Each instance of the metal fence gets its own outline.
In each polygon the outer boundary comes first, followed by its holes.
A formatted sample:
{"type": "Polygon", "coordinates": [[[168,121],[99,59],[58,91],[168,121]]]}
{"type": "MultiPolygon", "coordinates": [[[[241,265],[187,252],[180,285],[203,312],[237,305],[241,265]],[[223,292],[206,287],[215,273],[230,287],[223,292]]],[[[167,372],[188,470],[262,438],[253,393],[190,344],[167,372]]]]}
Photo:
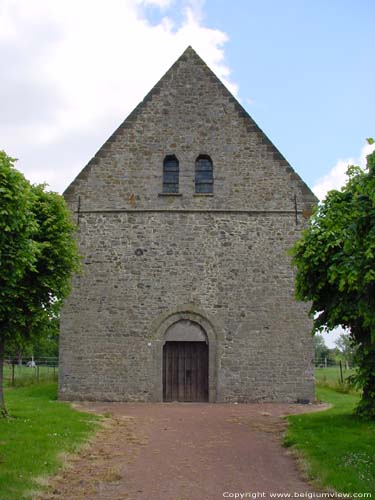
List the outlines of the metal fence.
{"type": "Polygon", "coordinates": [[[44,381],[52,381],[57,380],[58,374],[58,358],[53,357],[29,358],[24,358],[20,359],[15,357],[5,359],[4,370],[4,385],[13,387],[27,385],[44,381]]]}
{"type": "Polygon", "coordinates": [[[328,357],[321,357],[319,358],[315,358],[314,362],[316,368],[321,368],[338,367],[341,365],[343,369],[353,369],[353,365],[351,362],[347,361],[340,361],[334,360],[328,357]]]}
{"type": "Polygon", "coordinates": [[[352,364],[347,361],[340,361],[333,360],[329,358],[320,358],[315,360],[315,377],[317,381],[338,382],[344,383],[348,378],[355,373],[355,368],[352,364]]]}
{"type": "MultiPolygon", "coordinates": [[[[4,385],[14,387],[28,385],[45,381],[55,381],[58,377],[58,357],[23,358],[21,359],[15,357],[5,358],[4,371],[4,385]]],[[[336,361],[329,358],[318,358],[314,360],[315,366],[315,374],[317,381],[337,381],[344,382],[348,377],[354,373],[355,369],[351,364],[345,361],[336,361]]]]}

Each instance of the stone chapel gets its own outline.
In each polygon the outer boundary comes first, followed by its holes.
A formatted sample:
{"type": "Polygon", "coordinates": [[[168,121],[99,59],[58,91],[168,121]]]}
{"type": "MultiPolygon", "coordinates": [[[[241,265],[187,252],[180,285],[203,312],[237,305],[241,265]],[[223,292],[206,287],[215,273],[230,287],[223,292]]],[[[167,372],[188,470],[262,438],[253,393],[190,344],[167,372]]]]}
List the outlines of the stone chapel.
{"type": "Polygon", "coordinates": [[[294,299],[294,274],[288,251],[300,234],[317,199],[245,110],[192,48],[188,48],[99,150],[65,191],[64,196],[76,222],[79,248],[83,257],[82,270],[73,280],[72,292],[65,304],[61,318],[59,395],[62,400],[244,402],[275,401],[305,402],[314,400],[313,346],[307,305],[294,299]]]}

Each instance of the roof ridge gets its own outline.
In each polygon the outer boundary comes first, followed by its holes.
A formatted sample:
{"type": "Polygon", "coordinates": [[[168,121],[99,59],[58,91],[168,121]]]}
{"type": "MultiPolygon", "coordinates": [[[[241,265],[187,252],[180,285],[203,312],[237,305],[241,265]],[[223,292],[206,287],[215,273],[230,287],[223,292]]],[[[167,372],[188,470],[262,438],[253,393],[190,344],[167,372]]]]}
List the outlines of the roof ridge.
{"type": "Polygon", "coordinates": [[[248,122],[246,127],[248,131],[256,132],[261,138],[263,143],[267,145],[268,151],[273,153],[273,156],[275,160],[279,161],[280,166],[285,167],[290,176],[299,183],[303,194],[306,201],[316,203],[318,199],[308,186],[290,164],[288,160],[284,156],[268,137],[234,95],[229,90],[215,73],[211,69],[207,64],[190,45],[184,52],[183,55],[189,51],[197,60],[214,82],[218,83],[221,89],[224,93],[234,105],[239,117],[244,119],[248,122]]]}
{"type": "Polygon", "coordinates": [[[148,102],[151,101],[154,96],[160,93],[160,89],[161,85],[168,73],[176,69],[182,61],[186,60],[186,55],[191,51],[198,57],[199,57],[191,46],[189,45],[182,54],[169,68],[145,96],[127,116],[109,137],[104,142],[82,170],[77,175],[65,190],[62,195],[67,195],[72,193],[75,184],[77,180],[87,178],[92,166],[98,164],[98,159],[101,157],[102,153],[107,151],[108,147],[115,141],[117,136],[123,129],[130,128],[136,118],[140,113],[148,102]]]}
{"type": "Polygon", "coordinates": [[[298,182],[306,202],[315,203],[318,201],[316,197],[308,186],[292,167],[288,161],[271,141],[233,94],[231,93],[220,79],[194,49],[190,44],[179,57],[162,76],[146,95],[130,113],[98,150],[93,157],[75,178],[63,193],[65,195],[72,193],[77,180],[86,178],[90,171],[92,166],[98,163],[98,159],[110,148],[112,143],[116,140],[117,135],[124,129],[131,128],[136,118],[143,110],[147,103],[151,101],[155,95],[159,94],[163,83],[169,73],[177,69],[181,63],[191,57],[200,65],[212,82],[218,85],[222,93],[233,103],[239,117],[246,121],[246,127],[248,132],[256,132],[262,143],[265,144],[269,152],[273,154],[274,159],[278,161],[281,167],[284,167],[292,179],[298,182]]]}

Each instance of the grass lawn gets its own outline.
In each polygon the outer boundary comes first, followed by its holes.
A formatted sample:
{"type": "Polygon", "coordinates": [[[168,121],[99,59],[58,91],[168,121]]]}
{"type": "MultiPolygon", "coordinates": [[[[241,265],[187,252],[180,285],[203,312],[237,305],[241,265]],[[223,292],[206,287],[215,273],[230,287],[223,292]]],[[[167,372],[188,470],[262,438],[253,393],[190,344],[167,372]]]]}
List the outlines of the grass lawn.
{"type": "Polygon", "coordinates": [[[332,488],[339,492],[346,493],[371,493],[375,499],[375,423],[358,419],[352,415],[353,409],[358,401],[359,395],[337,393],[333,389],[318,387],[317,392],[317,399],[333,404],[333,408],[322,412],[298,415],[288,417],[289,425],[285,441],[285,446],[293,446],[301,451],[307,462],[307,474],[310,479],[318,479],[323,486],[332,488]]]}
{"type": "Polygon", "coordinates": [[[17,500],[28,498],[27,493],[40,487],[35,481],[35,478],[53,473],[59,465],[58,455],[62,452],[71,452],[77,449],[78,445],[85,441],[96,427],[97,417],[92,415],[75,411],[68,405],[57,401],[57,383],[45,383],[14,389],[7,389],[5,393],[6,402],[11,418],[5,419],[0,419],[0,499],[17,500]]]}
{"type": "MultiPolygon", "coordinates": [[[[341,375],[339,366],[331,366],[333,367],[321,368],[315,368],[315,378],[317,385],[335,386],[340,383],[341,375]]],[[[343,366],[343,377],[344,381],[351,375],[355,374],[355,369],[345,369],[343,366]]]]}
{"type": "Polygon", "coordinates": [[[15,365],[13,368],[10,364],[5,364],[3,374],[5,387],[21,387],[33,384],[38,384],[42,382],[56,382],[58,377],[58,368],[50,366],[43,366],[31,367],[15,365]]]}

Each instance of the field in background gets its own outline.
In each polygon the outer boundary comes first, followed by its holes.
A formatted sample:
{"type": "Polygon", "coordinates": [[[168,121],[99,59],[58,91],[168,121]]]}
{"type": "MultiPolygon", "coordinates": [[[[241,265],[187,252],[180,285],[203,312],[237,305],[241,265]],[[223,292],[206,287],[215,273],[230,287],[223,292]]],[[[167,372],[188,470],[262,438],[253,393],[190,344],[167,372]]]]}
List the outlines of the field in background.
{"type": "Polygon", "coordinates": [[[342,365],[342,372],[343,380],[341,380],[341,374],[339,365],[334,366],[330,366],[326,368],[324,367],[320,368],[320,367],[315,368],[315,376],[316,384],[322,386],[333,386],[338,383],[345,382],[347,378],[355,373],[355,370],[352,368],[347,369],[342,365]]]}
{"type": "MultiPolygon", "coordinates": [[[[21,365],[17,364],[5,363],[4,368],[4,383],[5,387],[21,387],[41,382],[53,381],[57,381],[58,375],[58,358],[44,358],[36,361],[36,366],[28,367],[25,362],[21,365]]],[[[337,365],[325,367],[315,367],[315,379],[318,386],[338,388],[336,387],[342,385],[340,367],[337,365]]],[[[347,369],[343,364],[342,369],[342,376],[344,384],[347,378],[355,372],[352,368],[347,369]]]]}
{"type": "Polygon", "coordinates": [[[22,387],[42,382],[53,382],[57,381],[58,375],[58,369],[57,362],[50,361],[44,364],[39,363],[31,367],[24,365],[4,363],[4,387],[22,387]]]}

